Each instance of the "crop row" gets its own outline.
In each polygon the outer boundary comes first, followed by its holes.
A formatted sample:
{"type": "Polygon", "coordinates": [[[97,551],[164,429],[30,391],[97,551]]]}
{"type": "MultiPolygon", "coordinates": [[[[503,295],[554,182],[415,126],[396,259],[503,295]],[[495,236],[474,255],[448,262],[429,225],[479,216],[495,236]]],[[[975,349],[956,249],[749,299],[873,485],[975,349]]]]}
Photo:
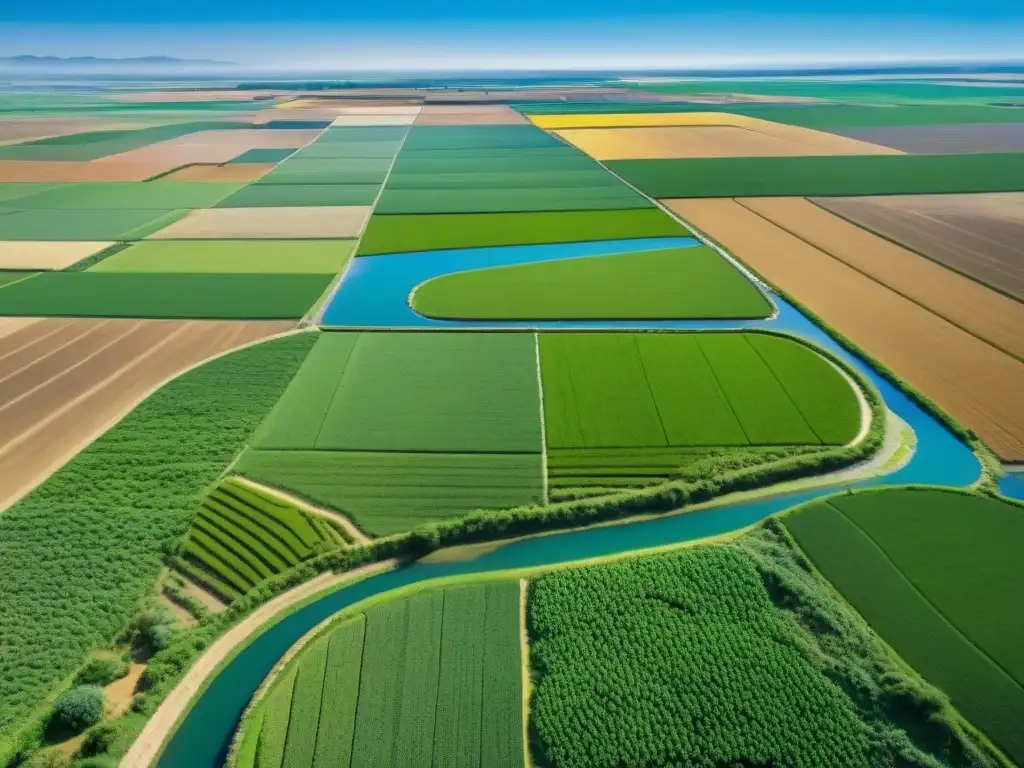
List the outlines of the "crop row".
{"type": "Polygon", "coordinates": [[[238,480],[228,479],[223,481],[207,495],[194,520],[183,550],[185,558],[193,567],[185,570],[186,575],[193,575],[197,567],[205,573],[198,580],[229,601],[269,578],[286,570],[313,555],[349,543],[342,528],[326,519],[306,513],[293,504],[255,489],[238,480]],[[231,587],[226,593],[217,587],[222,583],[231,587]]]}

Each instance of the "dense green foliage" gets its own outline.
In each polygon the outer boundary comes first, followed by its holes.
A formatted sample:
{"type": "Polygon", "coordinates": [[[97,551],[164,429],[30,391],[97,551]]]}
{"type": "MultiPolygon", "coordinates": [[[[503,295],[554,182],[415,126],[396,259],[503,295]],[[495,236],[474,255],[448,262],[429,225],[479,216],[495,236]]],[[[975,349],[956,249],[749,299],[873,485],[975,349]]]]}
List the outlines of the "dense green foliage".
{"type": "Polygon", "coordinates": [[[687,198],[765,196],[842,196],[896,194],[976,193],[1024,190],[1024,154],[1016,153],[951,155],[882,155],[676,159],[660,160],[620,160],[608,162],[608,167],[653,198],[687,198]]]}
{"type": "Polygon", "coordinates": [[[78,673],[75,678],[75,684],[80,685],[95,685],[104,686],[124,676],[129,670],[128,662],[119,656],[109,652],[104,652],[91,659],[78,673]]]}
{"type": "Polygon", "coordinates": [[[921,674],[948,693],[954,704],[1014,760],[1024,759],[1024,740],[1019,725],[1024,714],[1024,628],[1019,607],[1024,594],[1019,572],[1019,552],[1024,539],[1024,508],[1018,505],[953,491],[900,489],[841,496],[810,505],[786,518],[786,525],[814,563],[895,650],[921,674]]]}
{"type": "Polygon", "coordinates": [[[91,268],[91,272],[172,273],[249,273],[272,274],[325,274],[334,275],[341,271],[354,249],[354,240],[271,240],[191,241],[151,240],[137,243],[106,258],[91,268]]]}
{"type": "Polygon", "coordinates": [[[233,469],[248,477],[292,492],[317,503],[341,512],[366,533],[375,536],[386,536],[483,509],[501,509],[543,502],[542,454],[538,453],[428,453],[349,451],[247,450],[233,469]]]}
{"type": "Polygon", "coordinates": [[[416,289],[410,300],[412,308],[424,316],[451,319],[495,319],[499,320],[748,318],[765,318],[773,312],[769,302],[752,283],[711,247],[699,247],[656,250],[544,262],[455,273],[427,281],[416,289]]]}
{"type": "Polygon", "coordinates": [[[541,447],[539,400],[533,335],[528,334],[416,333],[327,333],[257,436],[257,448],[434,452],[539,452],[541,447]]]}
{"type": "Polygon", "coordinates": [[[343,546],[347,543],[343,528],[325,518],[307,513],[292,503],[234,479],[222,480],[206,497],[193,520],[183,551],[185,560],[192,566],[184,571],[228,602],[251,589],[265,579],[283,572],[310,556],[343,546]],[[220,585],[229,585],[231,589],[222,592],[220,585]]]}
{"type": "Polygon", "coordinates": [[[299,319],[311,308],[332,280],[332,274],[157,274],[85,271],[45,273],[5,288],[0,294],[0,315],[116,317],[226,319],[299,319]]]}
{"type": "Polygon", "coordinates": [[[577,242],[635,238],[684,236],[690,234],[685,227],[658,209],[515,213],[439,214],[372,216],[356,251],[358,256],[429,250],[532,244],[577,242]]]}
{"type": "Polygon", "coordinates": [[[56,731],[67,733],[78,733],[98,722],[102,715],[104,703],[104,694],[100,687],[92,685],[81,685],[62,694],[55,703],[51,720],[51,727],[56,731]]]}
{"type": "Polygon", "coordinates": [[[554,452],[556,476],[564,464],[558,460],[572,457],[579,462],[582,477],[611,478],[616,467],[623,478],[648,476],[646,456],[633,452],[623,457],[624,449],[651,449],[651,474],[664,476],[666,463],[674,460],[671,449],[717,446],[845,444],[857,434],[861,411],[853,390],[838,370],[810,349],[790,339],[763,334],[593,333],[552,333],[539,336],[547,448],[554,452]]]}
{"type": "Polygon", "coordinates": [[[521,677],[519,637],[519,585],[514,581],[429,592],[381,604],[345,621],[303,649],[244,720],[234,764],[239,768],[338,768],[385,768],[411,765],[517,767],[523,764],[521,677]]]}
{"type": "Polygon", "coordinates": [[[664,765],[992,765],[994,760],[976,747],[944,700],[908,674],[829,592],[827,586],[807,572],[779,536],[764,530],[733,545],[695,549],[601,566],[552,573],[532,583],[528,608],[532,664],[537,680],[531,711],[531,729],[540,760],[554,768],[577,765],[589,768],[664,765]]]}
{"type": "Polygon", "coordinates": [[[250,347],[193,370],[166,385],[31,493],[0,516],[0,621],[5,637],[0,653],[0,761],[18,746],[10,732],[39,706],[52,688],[83,662],[90,649],[108,643],[133,615],[138,599],[151,589],[165,554],[184,533],[204,490],[214,481],[277,398],[306,355],[315,337],[302,334],[250,347]]]}

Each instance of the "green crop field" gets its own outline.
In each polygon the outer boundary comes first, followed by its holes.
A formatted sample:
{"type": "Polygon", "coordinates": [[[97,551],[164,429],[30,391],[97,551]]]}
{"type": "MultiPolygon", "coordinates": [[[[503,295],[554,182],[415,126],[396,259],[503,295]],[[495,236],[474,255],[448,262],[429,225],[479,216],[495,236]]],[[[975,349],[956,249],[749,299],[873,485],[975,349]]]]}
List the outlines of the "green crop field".
{"type": "Polygon", "coordinates": [[[298,768],[304,766],[355,768],[383,768],[425,765],[461,767],[516,768],[523,765],[521,660],[519,633],[519,585],[515,581],[430,592],[378,605],[338,625],[301,652],[274,684],[270,692],[244,723],[237,768],[298,768]]]}
{"type": "Polygon", "coordinates": [[[372,205],[378,195],[379,184],[251,184],[222,200],[215,207],[228,208],[279,207],[358,206],[372,205]]]}
{"type": "Polygon", "coordinates": [[[301,334],[260,344],[222,357],[189,372],[160,389],[27,496],[0,515],[0,626],[4,627],[3,688],[0,692],[0,753],[8,746],[4,737],[43,702],[53,688],[82,664],[89,650],[108,644],[137,610],[140,599],[151,593],[169,547],[184,535],[200,500],[285,388],[313,344],[313,334],[301,334]]]}
{"type": "Polygon", "coordinates": [[[370,536],[385,536],[478,510],[510,508],[544,501],[542,458],[541,453],[432,453],[345,451],[249,450],[244,453],[234,469],[245,476],[297,494],[342,513],[370,536]]]}
{"type": "Polygon", "coordinates": [[[767,445],[808,445],[845,443],[856,435],[860,422],[859,406],[851,386],[831,364],[795,341],[752,334],[549,333],[539,336],[547,445],[557,449],[603,449],[767,445]],[[777,359],[796,360],[801,374],[790,390],[772,371],[777,359]],[[810,392],[819,392],[831,407],[826,409],[811,401],[810,392]]]}
{"type": "Polygon", "coordinates": [[[184,215],[187,211],[119,209],[95,210],[27,210],[15,209],[0,217],[0,240],[45,241],[107,241],[140,239],[172,223],[184,215]]]}
{"type": "Polygon", "coordinates": [[[5,182],[0,184],[0,203],[13,204],[14,200],[34,195],[54,188],[60,185],[53,183],[25,182],[5,182]]]}
{"type": "Polygon", "coordinates": [[[40,273],[35,272],[18,270],[16,271],[0,271],[0,287],[15,282],[21,281],[40,273]]]}
{"type": "Polygon", "coordinates": [[[608,162],[608,167],[645,193],[656,198],[687,198],[769,196],[840,196],[904,194],[980,193],[1024,190],[1024,153],[952,155],[887,155],[676,159],[662,160],[621,160],[608,162]]]}
{"type": "Polygon", "coordinates": [[[435,278],[417,287],[410,300],[412,308],[424,316],[451,319],[494,319],[498,320],[745,318],[765,318],[773,312],[769,302],[754,285],[711,247],[701,246],[569,259],[463,272],[435,278]]]}
{"type": "Polygon", "coordinates": [[[372,216],[356,253],[361,256],[412,251],[511,245],[592,241],[633,238],[685,236],[691,232],[657,208],[634,210],[545,212],[533,213],[499,213],[372,216]]]}
{"type": "Polygon", "coordinates": [[[152,240],[136,243],[89,268],[89,272],[144,273],[195,273],[310,274],[335,275],[341,271],[353,253],[355,240],[269,240],[191,241],[152,240]]]}
{"type": "Polygon", "coordinates": [[[531,583],[526,612],[534,687],[529,716],[533,763],[554,768],[643,768],[654,765],[776,765],[780,766],[967,765],[995,764],[936,691],[923,685],[880,645],[865,624],[842,603],[820,577],[808,571],[786,541],[771,529],[762,529],[732,542],[583,568],[557,570],[531,583]]]}
{"type": "Polygon", "coordinates": [[[194,520],[183,549],[184,571],[228,602],[243,594],[271,576],[281,573],[314,554],[345,546],[349,539],[340,524],[306,512],[291,503],[236,480],[224,480],[207,495],[194,520]]]}
{"type": "Polygon", "coordinates": [[[297,151],[298,147],[294,148],[270,149],[249,149],[227,162],[226,164],[251,163],[261,164],[272,163],[277,163],[284,160],[297,151]]]}
{"type": "Polygon", "coordinates": [[[539,405],[534,338],[531,334],[444,334],[385,333],[328,333],[257,436],[255,448],[435,452],[538,453],[541,446],[539,405]]]}
{"type": "Polygon", "coordinates": [[[7,286],[0,294],[0,315],[171,318],[222,319],[299,319],[310,309],[330,283],[334,275],[188,274],[142,274],[88,271],[84,272],[50,272],[7,286]]]}
{"type": "Polygon", "coordinates": [[[30,196],[17,198],[17,207],[34,210],[58,210],[81,211],[104,210],[171,210],[205,208],[210,206],[239,189],[239,184],[203,182],[186,182],[162,181],[158,183],[136,182],[114,182],[66,184],[30,196]]]}
{"type": "Polygon", "coordinates": [[[887,642],[921,674],[948,694],[954,705],[1015,761],[1024,760],[1024,733],[1019,729],[1024,713],[1024,624],[1019,607],[1024,597],[1024,583],[1019,577],[1019,555],[1024,539],[1024,507],[984,497],[939,490],[906,490],[898,489],[835,497],[806,507],[785,519],[785,524],[812,561],[887,642]]]}

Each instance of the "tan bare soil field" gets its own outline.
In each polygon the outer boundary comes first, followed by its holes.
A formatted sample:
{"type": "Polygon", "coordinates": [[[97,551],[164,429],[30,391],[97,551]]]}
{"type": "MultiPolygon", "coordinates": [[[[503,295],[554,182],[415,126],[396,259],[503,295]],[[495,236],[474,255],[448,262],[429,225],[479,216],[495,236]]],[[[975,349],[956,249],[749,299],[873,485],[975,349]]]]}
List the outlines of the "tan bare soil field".
{"type": "Polygon", "coordinates": [[[505,105],[425,105],[417,118],[416,125],[475,125],[498,124],[520,124],[528,122],[522,114],[505,105]]]}
{"type": "Polygon", "coordinates": [[[994,193],[990,194],[921,195],[873,197],[824,198],[813,201],[837,214],[972,278],[1024,301],[1024,193],[994,193]]]}
{"type": "Polygon", "coordinates": [[[972,429],[1005,461],[1024,461],[1024,364],[797,237],[731,199],[691,200],[664,200],[669,208],[726,248],[776,286],[791,295],[939,405],[965,426],[972,429]]]}
{"type": "Polygon", "coordinates": [[[0,339],[13,333],[41,321],[41,318],[23,317],[0,317],[0,339]]]}
{"type": "Polygon", "coordinates": [[[356,104],[349,103],[339,106],[339,115],[370,115],[393,116],[399,115],[414,116],[419,114],[421,107],[418,105],[388,105],[356,104]]]}
{"type": "Polygon", "coordinates": [[[1024,304],[1006,296],[857,226],[801,198],[749,198],[736,201],[805,241],[984,340],[1019,359],[1024,359],[1024,304]]]}
{"type": "Polygon", "coordinates": [[[310,109],[303,108],[279,109],[266,109],[256,113],[253,119],[253,124],[265,124],[270,122],[287,121],[331,121],[338,116],[337,108],[331,109],[324,108],[310,109]]]}
{"type": "Polygon", "coordinates": [[[0,182],[90,182],[113,181],[142,181],[169,169],[165,162],[156,161],[142,162],[130,160],[114,161],[100,160],[80,162],[74,161],[0,161],[0,182]]]}
{"type": "Polygon", "coordinates": [[[114,244],[110,242],[53,242],[31,241],[0,241],[0,269],[51,270],[63,269],[114,244]]]}
{"type": "Polygon", "coordinates": [[[360,234],[372,210],[371,206],[307,207],[221,208],[194,210],[170,225],[150,235],[148,239],[263,239],[320,239],[353,238],[360,234]]]}
{"type": "Polygon", "coordinates": [[[171,181],[193,181],[249,183],[258,179],[274,168],[276,164],[236,163],[237,164],[219,165],[199,164],[185,167],[162,176],[160,180],[171,181]]]}
{"type": "Polygon", "coordinates": [[[285,322],[238,322],[66,319],[42,319],[0,338],[0,510],[6,508],[62,465],[168,379],[210,357],[256,340],[287,331],[293,324],[285,322]]]}

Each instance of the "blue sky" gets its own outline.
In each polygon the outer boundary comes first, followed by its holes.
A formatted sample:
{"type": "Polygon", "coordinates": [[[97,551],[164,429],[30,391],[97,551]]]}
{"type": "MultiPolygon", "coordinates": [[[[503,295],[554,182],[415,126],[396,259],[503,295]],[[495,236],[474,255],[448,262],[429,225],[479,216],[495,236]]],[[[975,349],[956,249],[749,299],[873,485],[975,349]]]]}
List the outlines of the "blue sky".
{"type": "Polygon", "coordinates": [[[121,56],[164,55],[225,59],[245,63],[301,68],[321,64],[329,67],[378,68],[475,66],[652,67],[750,66],[914,59],[1024,59],[1024,3],[947,0],[786,0],[708,0],[625,2],[621,0],[448,0],[377,0],[373,2],[337,0],[46,0],[42,2],[7,2],[0,4],[0,55],[24,54],[121,56]]]}

